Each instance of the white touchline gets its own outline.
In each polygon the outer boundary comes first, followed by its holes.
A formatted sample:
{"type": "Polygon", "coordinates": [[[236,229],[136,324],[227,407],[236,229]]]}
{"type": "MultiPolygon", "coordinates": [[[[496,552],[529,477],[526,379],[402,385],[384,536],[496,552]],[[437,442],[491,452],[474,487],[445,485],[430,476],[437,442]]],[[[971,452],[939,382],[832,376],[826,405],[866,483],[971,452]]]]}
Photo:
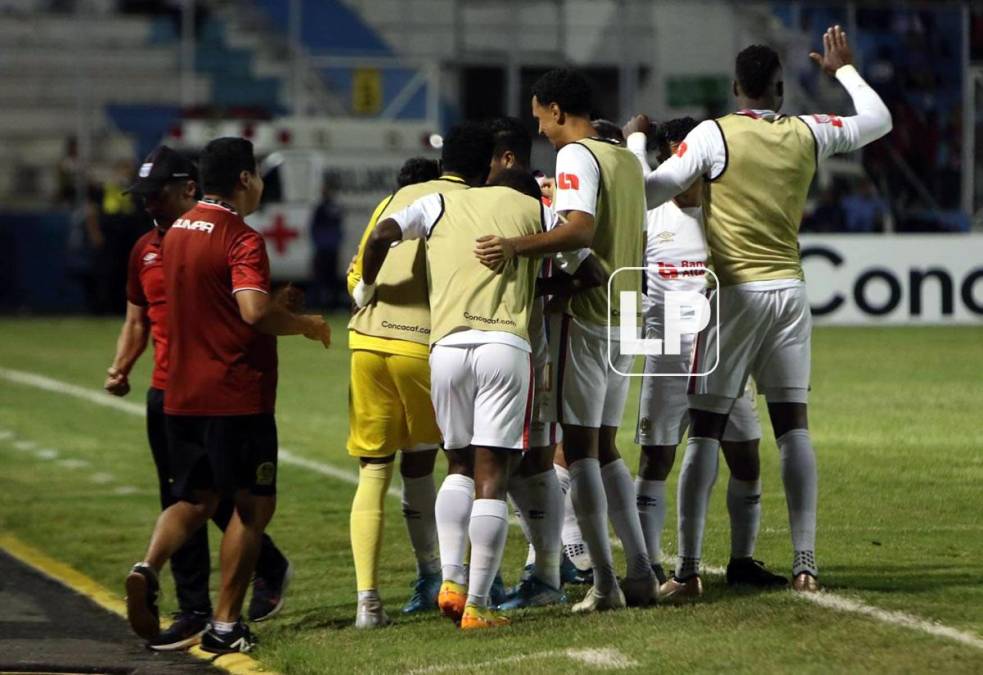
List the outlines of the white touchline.
{"type": "Polygon", "coordinates": [[[522,655],[517,655],[479,662],[461,662],[431,666],[408,671],[408,675],[419,675],[461,670],[476,671],[484,667],[506,665],[531,660],[565,658],[594,669],[607,670],[620,670],[635,667],[639,665],[637,661],[612,648],[572,648],[560,650],[552,650],[522,655]]]}
{"type": "MultiPolygon", "coordinates": [[[[857,600],[827,592],[817,594],[793,593],[798,597],[829,609],[863,615],[886,624],[912,629],[983,650],[983,637],[900,612],[886,610],[865,604],[857,600]]],[[[41,375],[22,371],[0,368],[0,379],[74,397],[137,416],[145,416],[145,407],[132,402],[115,398],[104,392],[78,386],[41,375]]],[[[308,469],[317,473],[356,485],[359,479],[355,473],[323,463],[301,457],[281,447],[278,455],[284,463],[308,469]]],[[[709,574],[718,575],[726,573],[722,567],[704,566],[704,571],[709,574]]],[[[412,672],[437,672],[458,668],[458,664],[447,668],[427,669],[412,672]]],[[[394,497],[400,497],[400,491],[391,487],[388,494],[394,497]]],[[[577,658],[566,653],[574,650],[561,653],[571,658],[577,658]]],[[[538,655],[529,655],[521,658],[532,658],[538,655]]],[[[595,652],[606,650],[578,650],[595,652]]],[[[558,652],[542,652],[552,655],[558,652]]]]}

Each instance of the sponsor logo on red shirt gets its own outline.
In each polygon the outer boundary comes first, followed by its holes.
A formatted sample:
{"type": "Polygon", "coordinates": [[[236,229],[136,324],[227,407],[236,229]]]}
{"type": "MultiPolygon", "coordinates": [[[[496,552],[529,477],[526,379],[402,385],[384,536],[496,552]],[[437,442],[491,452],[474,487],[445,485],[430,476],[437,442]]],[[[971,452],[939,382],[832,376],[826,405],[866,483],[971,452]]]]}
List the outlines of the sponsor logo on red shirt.
{"type": "Polygon", "coordinates": [[[560,189],[566,190],[571,189],[575,190],[579,189],[579,178],[576,174],[564,173],[560,173],[557,178],[557,184],[560,189]]]}

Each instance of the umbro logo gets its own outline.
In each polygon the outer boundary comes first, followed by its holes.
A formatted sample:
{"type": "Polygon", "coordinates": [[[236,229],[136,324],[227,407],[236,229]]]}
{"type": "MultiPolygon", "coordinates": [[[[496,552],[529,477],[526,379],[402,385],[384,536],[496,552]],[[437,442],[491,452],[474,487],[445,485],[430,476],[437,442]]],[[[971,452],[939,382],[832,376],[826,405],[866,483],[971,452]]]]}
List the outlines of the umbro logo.
{"type": "Polygon", "coordinates": [[[159,257],[158,253],[154,252],[147,252],[143,257],[143,262],[146,264],[150,264],[155,261],[159,257]]]}

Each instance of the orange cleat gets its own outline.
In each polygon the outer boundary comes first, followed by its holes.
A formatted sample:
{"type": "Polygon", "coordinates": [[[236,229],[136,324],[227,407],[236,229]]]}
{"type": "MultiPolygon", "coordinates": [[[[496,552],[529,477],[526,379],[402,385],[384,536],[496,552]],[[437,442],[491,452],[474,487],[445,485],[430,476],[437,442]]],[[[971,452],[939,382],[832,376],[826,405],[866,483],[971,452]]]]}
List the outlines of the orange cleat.
{"type": "Polygon", "coordinates": [[[473,630],[499,627],[509,625],[511,621],[507,617],[488,608],[479,607],[475,605],[467,604],[461,619],[460,628],[463,630],[473,630]]]}
{"type": "Polygon", "coordinates": [[[810,593],[814,593],[819,592],[820,589],[816,577],[806,571],[795,576],[792,586],[792,589],[797,592],[810,593]]]}
{"type": "Polygon", "coordinates": [[[438,607],[443,615],[455,621],[460,621],[465,611],[465,607],[467,600],[467,590],[465,586],[450,580],[446,580],[441,585],[437,600],[438,607]]]}
{"type": "Polygon", "coordinates": [[[701,596],[703,593],[702,583],[699,575],[695,575],[683,581],[677,580],[673,575],[660,587],[658,595],[659,600],[665,602],[676,602],[692,600],[701,596]]]}

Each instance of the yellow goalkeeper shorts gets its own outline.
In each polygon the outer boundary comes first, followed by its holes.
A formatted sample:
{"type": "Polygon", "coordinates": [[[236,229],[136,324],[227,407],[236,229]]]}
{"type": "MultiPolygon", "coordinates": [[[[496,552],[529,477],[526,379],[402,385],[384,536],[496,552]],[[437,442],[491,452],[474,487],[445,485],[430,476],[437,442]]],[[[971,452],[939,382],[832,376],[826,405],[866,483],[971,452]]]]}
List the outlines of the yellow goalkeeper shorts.
{"type": "Polygon", "coordinates": [[[349,434],[347,445],[350,456],[380,458],[391,455],[398,450],[410,450],[436,447],[441,441],[430,396],[430,370],[428,359],[366,350],[352,350],[351,355],[351,377],[349,399],[349,434]]]}

